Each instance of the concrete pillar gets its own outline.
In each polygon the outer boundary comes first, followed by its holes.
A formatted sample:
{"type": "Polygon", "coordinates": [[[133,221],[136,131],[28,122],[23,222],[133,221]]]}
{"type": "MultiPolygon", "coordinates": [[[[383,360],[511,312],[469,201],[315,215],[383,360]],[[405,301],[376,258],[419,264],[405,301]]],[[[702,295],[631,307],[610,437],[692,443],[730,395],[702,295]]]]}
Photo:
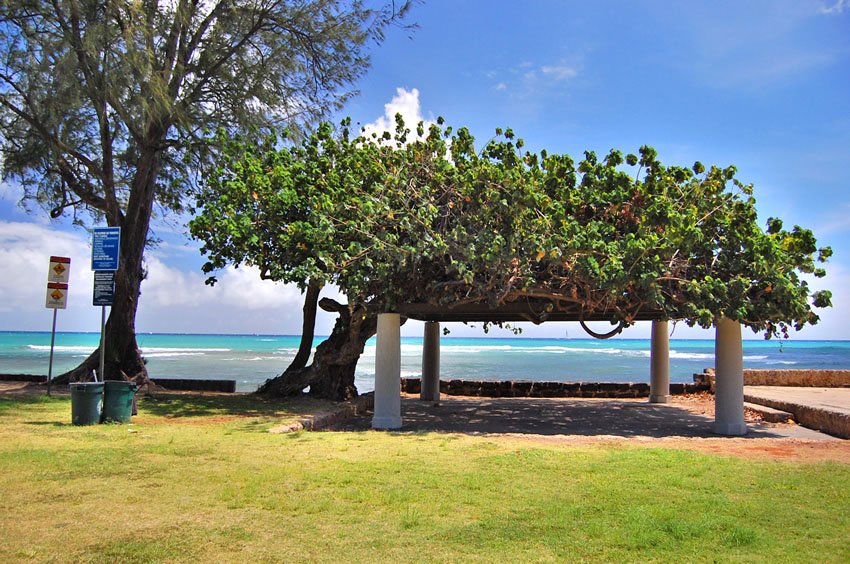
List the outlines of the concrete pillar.
{"type": "Polygon", "coordinates": [[[716,387],[715,394],[715,415],[714,432],[721,435],[738,436],[746,434],[748,430],[744,420],[743,365],[743,354],[741,332],[741,326],[738,322],[723,318],[716,325],[715,356],[716,387]]]}
{"type": "Polygon", "coordinates": [[[440,401],[439,375],[440,357],[440,326],[439,322],[433,321],[427,321],[424,328],[421,386],[420,395],[420,400],[425,401],[431,401],[437,406],[440,401]]]}
{"type": "Polygon", "coordinates": [[[374,409],[372,428],[377,429],[398,429],[402,427],[401,410],[401,386],[400,377],[401,373],[400,334],[400,315],[393,313],[387,313],[378,315],[376,347],[374,409]]]}
{"type": "Polygon", "coordinates": [[[652,320],[650,367],[650,403],[669,403],[670,399],[669,354],[669,332],[667,320],[652,320]]]}

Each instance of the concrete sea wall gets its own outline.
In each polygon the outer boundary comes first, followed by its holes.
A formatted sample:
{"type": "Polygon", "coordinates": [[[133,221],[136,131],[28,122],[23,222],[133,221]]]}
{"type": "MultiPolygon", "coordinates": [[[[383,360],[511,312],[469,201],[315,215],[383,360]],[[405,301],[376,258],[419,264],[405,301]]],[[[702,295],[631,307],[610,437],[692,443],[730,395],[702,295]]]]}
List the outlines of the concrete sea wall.
{"type": "MultiPolygon", "coordinates": [[[[640,398],[649,396],[650,388],[648,383],[590,382],[534,382],[517,380],[499,381],[464,380],[440,380],[440,393],[448,395],[483,397],[565,397],[590,398],[640,398]]],[[[744,369],[744,385],[824,387],[850,387],[850,370],[812,370],[802,369],[772,370],[744,369]]],[[[708,368],[702,373],[693,375],[694,383],[670,383],[670,393],[674,395],[706,391],[714,392],[715,380],[714,369],[708,368]]],[[[402,389],[407,393],[420,394],[421,383],[419,378],[402,378],[402,389]]]]}
{"type": "MultiPolygon", "coordinates": [[[[744,369],[744,385],[755,386],[781,386],[804,387],[850,387],[850,370],[786,369],[744,369]]],[[[715,386],[714,369],[708,368],[703,373],[694,375],[694,382],[708,386],[713,392],[715,386]]]]}
{"type": "MultiPolygon", "coordinates": [[[[590,382],[550,382],[455,380],[440,380],[440,393],[447,395],[482,397],[522,397],[543,398],[566,397],[589,398],[640,398],[649,396],[650,388],[648,383],[590,382]]],[[[670,383],[671,394],[681,394],[709,390],[704,384],[670,383]]],[[[402,378],[402,390],[411,394],[420,394],[421,384],[420,378],[402,378]]]]}

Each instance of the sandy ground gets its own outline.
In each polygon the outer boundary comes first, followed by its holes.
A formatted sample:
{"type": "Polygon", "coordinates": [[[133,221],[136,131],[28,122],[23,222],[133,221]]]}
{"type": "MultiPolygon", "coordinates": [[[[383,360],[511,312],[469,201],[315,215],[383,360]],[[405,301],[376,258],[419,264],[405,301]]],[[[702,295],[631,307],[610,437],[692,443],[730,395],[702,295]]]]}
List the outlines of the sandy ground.
{"type": "Polygon", "coordinates": [[[508,436],[532,443],[545,444],[556,444],[570,446],[587,446],[598,444],[621,446],[643,446],[689,450],[724,456],[732,456],[756,459],[768,459],[801,462],[812,462],[831,461],[839,463],[850,464],[850,441],[842,440],[830,441],[784,438],[726,438],[674,437],[638,437],[626,439],[619,437],[599,435],[591,437],[562,435],[556,436],[508,434],[508,436]]]}
{"type": "MultiPolygon", "coordinates": [[[[9,395],[13,396],[24,395],[31,395],[46,394],[46,385],[35,384],[26,382],[4,381],[0,381],[0,395],[9,395]]],[[[59,395],[69,395],[69,389],[65,386],[58,386],[53,388],[52,393],[59,395]]]]}
{"type": "MultiPolygon", "coordinates": [[[[402,432],[461,432],[494,438],[501,437],[541,444],[573,445],[646,446],[692,450],[719,455],[801,462],[828,461],[850,464],[850,440],[843,440],[816,433],[792,424],[774,424],[762,422],[756,413],[748,412],[745,417],[753,430],[747,437],[733,438],[713,435],[707,430],[714,413],[714,399],[710,393],[675,396],[668,406],[649,406],[645,400],[576,400],[567,398],[554,400],[470,398],[444,397],[440,407],[430,406],[411,395],[403,395],[405,426],[402,432]]],[[[0,395],[29,395],[47,393],[44,386],[18,382],[0,382],[0,395]]],[[[371,411],[335,426],[340,430],[365,430],[370,427],[371,411]]],[[[58,395],[68,395],[67,388],[59,387],[53,391],[58,395]]]]}

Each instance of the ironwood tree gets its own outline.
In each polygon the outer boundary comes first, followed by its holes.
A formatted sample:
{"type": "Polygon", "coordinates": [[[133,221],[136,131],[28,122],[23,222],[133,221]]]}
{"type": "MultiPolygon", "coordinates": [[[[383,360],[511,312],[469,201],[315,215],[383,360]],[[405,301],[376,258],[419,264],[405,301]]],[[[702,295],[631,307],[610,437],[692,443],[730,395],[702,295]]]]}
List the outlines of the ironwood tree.
{"type": "Polygon", "coordinates": [[[521,301],[529,306],[529,321],[542,322],[555,310],[589,318],[599,312],[627,327],[644,311],[707,328],[725,316],[769,337],[818,322],[814,308],[830,306],[829,291],[810,292],[804,273],[821,278],[832,249],[818,247],[810,229],[783,229],[781,220],[770,218],[765,229],[759,226],[752,185],[737,180],[735,166],[664,166],[650,146],[628,155],[612,149],[603,159],[588,151],[578,163],[568,155],[527,151],[511,129],[500,131],[479,150],[469,130],[419,123],[414,136],[398,115],[395,134],[353,135],[349,119],[337,129],[325,123],[301,143],[271,136],[262,146],[222,137],[222,151],[198,199],[199,213],[190,224],[191,234],[203,242],[208,274],[228,264],[256,264],[264,278],[297,284],[303,289],[312,285],[336,284],[348,298],[348,305],[327,304],[329,310],[344,311],[329,341],[319,346],[312,366],[299,366],[266,383],[261,391],[282,394],[298,393],[308,386],[322,396],[341,398],[352,395],[354,367],[366,339],[375,333],[374,316],[407,301],[449,308],[472,304],[502,305],[521,301]]]}
{"type": "MultiPolygon", "coordinates": [[[[265,131],[274,127],[312,124],[353,94],[352,85],[369,67],[368,46],[381,41],[388,25],[397,24],[411,6],[393,2],[376,9],[340,0],[223,0],[207,2],[192,0],[130,2],[126,0],[0,0],[0,134],[4,178],[16,180],[24,188],[24,203],[36,202],[57,217],[70,207],[75,222],[87,225],[101,223],[122,228],[119,270],[116,274],[115,300],[107,323],[106,377],[147,376],[135,337],[135,321],[153,212],[181,212],[194,184],[194,174],[216,150],[207,133],[222,128],[230,132],[265,131]]],[[[97,350],[84,363],[65,377],[78,378],[99,364],[97,350]]]]}

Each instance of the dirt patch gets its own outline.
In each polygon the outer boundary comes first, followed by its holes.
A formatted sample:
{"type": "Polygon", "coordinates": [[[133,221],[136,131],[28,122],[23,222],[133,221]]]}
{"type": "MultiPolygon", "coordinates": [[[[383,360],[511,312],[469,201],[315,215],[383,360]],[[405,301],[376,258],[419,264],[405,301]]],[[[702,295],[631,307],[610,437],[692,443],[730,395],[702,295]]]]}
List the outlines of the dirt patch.
{"type": "MultiPolygon", "coordinates": [[[[709,417],[713,417],[715,408],[714,395],[709,392],[697,392],[699,393],[676,395],[671,397],[671,404],[684,408],[692,413],[709,417]]],[[[744,418],[747,423],[756,424],[764,422],[763,414],[757,411],[745,407],[744,412],[744,418]]]]}
{"type": "MultiPolygon", "coordinates": [[[[710,417],[714,417],[715,406],[714,395],[709,392],[698,392],[698,393],[675,395],[671,397],[671,404],[678,406],[689,411],[689,412],[710,417]]],[[[749,423],[759,423],[763,421],[762,415],[755,411],[745,408],[745,420],[749,423]]]]}
{"type": "Polygon", "coordinates": [[[785,438],[779,439],[763,438],[759,439],[731,438],[729,439],[681,439],[661,439],[658,446],[699,451],[719,455],[749,458],[782,460],[798,462],[809,462],[832,461],[846,464],[850,464],[850,441],[811,441],[785,438]]]}
{"type": "MultiPolygon", "coordinates": [[[[13,396],[27,396],[42,395],[46,394],[47,386],[44,384],[30,382],[8,381],[0,381],[0,396],[4,395],[13,396]]],[[[71,395],[67,386],[53,386],[51,393],[55,395],[71,395]]]]}
{"type": "MultiPolygon", "coordinates": [[[[680,437],[655,438],[643,437],[628,438],[604,436],[589,437],[579,436],[553,436],[518,434],[509,434],[510,438],[540,444],[553,444],[569,446],[591,446],[595,445],[616,446],[639,446],[688,450],[723,456],[787,461],[794,462],[816,462],[829,461],[850,464],[850,441],[812,441],[783,438],[778,439],[766,438],[751,439],[745,438],[702,438],[680,437]]],[[[492,434],[492,439],[499,436],[492,434]]]]}
{"type": "Polygon", "coordinates": [[[185,416],[163,417],[150,418],[146,417],[134,417],[131,424],[142,426],[165,424],[180,425],[205,426],[249,419],[255,419],[256,415],[222,415],[220,416],[185,416]]]}

